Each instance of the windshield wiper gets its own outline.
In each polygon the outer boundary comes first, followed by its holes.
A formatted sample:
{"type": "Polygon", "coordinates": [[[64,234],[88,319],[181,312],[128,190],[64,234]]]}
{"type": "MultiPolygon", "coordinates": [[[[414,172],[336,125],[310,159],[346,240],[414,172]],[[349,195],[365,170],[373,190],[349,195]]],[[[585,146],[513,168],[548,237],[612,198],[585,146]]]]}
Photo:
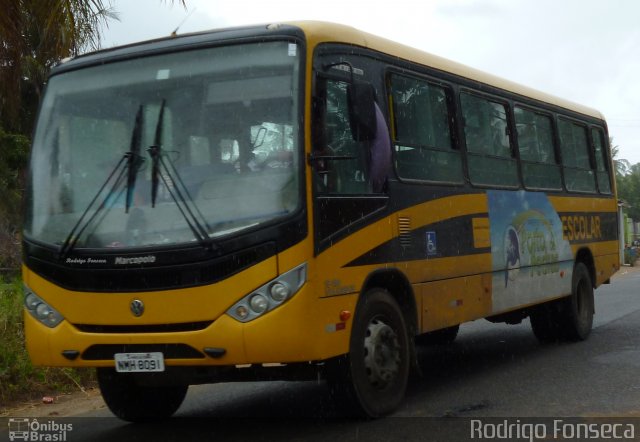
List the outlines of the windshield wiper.
{"type": "Polygon", "coordinates": [[[211,247],[210,237],[208,233],[209,227],[204,217],[198,208],[173,163],[169,161],[169,167],[162,150],[162,134],[164,126],[164,113],[166,101],[163,98],[156,127],[154,144],[147,149],[151,158],[152,163],[151,168],[151,199],[152,207],[155,207],[159,183],[161,180],[198,242],[205,247],[211,247]]]}
{"type": "Polygon", "coordinates": [[[143,117],[143,106],[141,105],[137,112],[129,151],[124,154],[101,186],[67,236],[59,251],[59,259],[63,259],[71,252],[86,229],[93,222],[122,184],[125,178],[125,172],[127,172],[127,191],[125,207],[127,213],[133,196],[133,190],[137,173],[143,161],[139,154],[142,135],[143,117]],[[87,218],[88,214],[104,190],[117,174],[117,177],[108,191],[100,204],[91,216],[87,218]]]}
{"type": "Polygon", "coordinates": [[[129,152],[124,155],[127,157],[127,167],[128,171],[127,175],[127,188],[125,204],[125,212],[128,213],[132,203],[135,186],[136,178],[140,168],[144,160],[140,155],[142,136],[142,129],[144,125],[144,114],[143,107],[141,104],[137,113],[129,152]]]}

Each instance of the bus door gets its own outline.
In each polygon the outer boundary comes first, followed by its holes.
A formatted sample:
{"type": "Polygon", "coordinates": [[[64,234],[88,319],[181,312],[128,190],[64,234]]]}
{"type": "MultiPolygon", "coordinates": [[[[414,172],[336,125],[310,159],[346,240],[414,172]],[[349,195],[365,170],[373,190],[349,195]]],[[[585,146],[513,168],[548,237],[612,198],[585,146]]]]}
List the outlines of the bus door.
{"type": "Polygon", "coordinates": [[[385,207],[387,202],[386,182],[391,166],[391,147],[387,125],[375,97],[375,92],[372,85],[358,78],[354,78],[353,72],[364,72],[348,62],[328,61],[317,65],[313,103],[313,150],[311,160],[313,170],[316,244],[316,251],[324,249],[336,239],[349,233],[371,214],[385,207]]]}

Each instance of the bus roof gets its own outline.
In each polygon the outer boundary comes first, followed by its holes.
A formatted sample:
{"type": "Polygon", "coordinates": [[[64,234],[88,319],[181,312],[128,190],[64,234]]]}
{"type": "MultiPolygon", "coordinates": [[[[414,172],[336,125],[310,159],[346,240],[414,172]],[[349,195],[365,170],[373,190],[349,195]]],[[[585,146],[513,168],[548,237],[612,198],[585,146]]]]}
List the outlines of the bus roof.
{"type": "Polygon", "coordinates": [[[272,34],[279,31],[291,35],[299,34],[300,30],[312,46],[322,43],[344,43],[370,49],[458,76],[489,85],[509,92],[540,101],[599,119],[604,120],[603,115],[595,109],[568,101],[504,79],[438,56],[357,29],[350,26],[320,21],[293,21],[280,24],[268,24],[202,31],[140,42],[81,55],[54,68],[52,74],[83,65],[103,62],[108,59],[133,56],[141,52],[150,52],[179,46],[186,48],[195,44],[201,44],[215,40],[237,39],[247,37],[272,34]]]}
{"type": "Polygon", "coordinates": [[[603,120],[603,116],[599,111],[519,84],[438,56],[359,30],[349,26],[317,21],[299,21],[286,23],[302,29],[309,41],[315,44],[330,42],[351,44],[374,50],[409,61],[427,66],[465,78],[483,83],[515,94],[534,99],[603,120]]]}

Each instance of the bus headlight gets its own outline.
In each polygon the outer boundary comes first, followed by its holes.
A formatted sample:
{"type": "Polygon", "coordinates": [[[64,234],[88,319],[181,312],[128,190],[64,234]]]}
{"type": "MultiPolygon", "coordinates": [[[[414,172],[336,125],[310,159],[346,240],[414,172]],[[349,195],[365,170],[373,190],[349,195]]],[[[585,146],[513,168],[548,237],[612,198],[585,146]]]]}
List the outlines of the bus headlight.
{"type": "Polygon", "coordinates": [[[271,286],[270,290],[270,294],[272,299],[277,302],[281,302],[288,298],[290,294],[290,290],[283,282],[277,282],[271,286]]]}
{"type": "Polygon", "coordinates": [[[64,319],[60,313],[35,294],[30,288],[25,285],[24,288],[24,296],[25,294],[24,303],[25,307],[32,316],[47,327],[54,328],[64,319]]]}
{"type": "Polygon", "coordinates": [[[268,303],[267,298],[260,294],[255,294],[257,295],[252,296],[250,300],[250,304],[252,311],[258,314],[264,313],[268,308],[268,303]]]}
{"type": "Polygon", "coordinates": [[[228,315],[241,322],[249,322],[278,307],[294,296],[306,282],[307,268],[306,263],[295,268],[262,286],[240,300],[227,310],[228,315]]]}

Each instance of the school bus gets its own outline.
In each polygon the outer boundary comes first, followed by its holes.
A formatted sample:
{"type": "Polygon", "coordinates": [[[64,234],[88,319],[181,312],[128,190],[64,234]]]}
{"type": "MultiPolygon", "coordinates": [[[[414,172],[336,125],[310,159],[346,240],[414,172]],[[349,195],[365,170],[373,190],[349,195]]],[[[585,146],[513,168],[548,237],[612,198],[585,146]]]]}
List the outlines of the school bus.
{"type": "Polygon", "coordinates": [[[592,328],[594,288],[608,281],[619,267],[616,201],[606,122],[600,113],[349,27],[321,22],[301,22],[217,30],[145,42],[79,56],[52,69],[41,106],[30,161],[24,235],[25,324],[27,348],[35,365],[95,368],[104,399],[115,416],[131,421],[171,416],[181,405],[189,385],[233,380],[326,378],[337,396],[372,418],[393,412],[403,399],[417,344],[454,341],[460,324],[480,318],[516,324],[529,317],[535,334],[541,341],[584,340],[592,328]]]}

